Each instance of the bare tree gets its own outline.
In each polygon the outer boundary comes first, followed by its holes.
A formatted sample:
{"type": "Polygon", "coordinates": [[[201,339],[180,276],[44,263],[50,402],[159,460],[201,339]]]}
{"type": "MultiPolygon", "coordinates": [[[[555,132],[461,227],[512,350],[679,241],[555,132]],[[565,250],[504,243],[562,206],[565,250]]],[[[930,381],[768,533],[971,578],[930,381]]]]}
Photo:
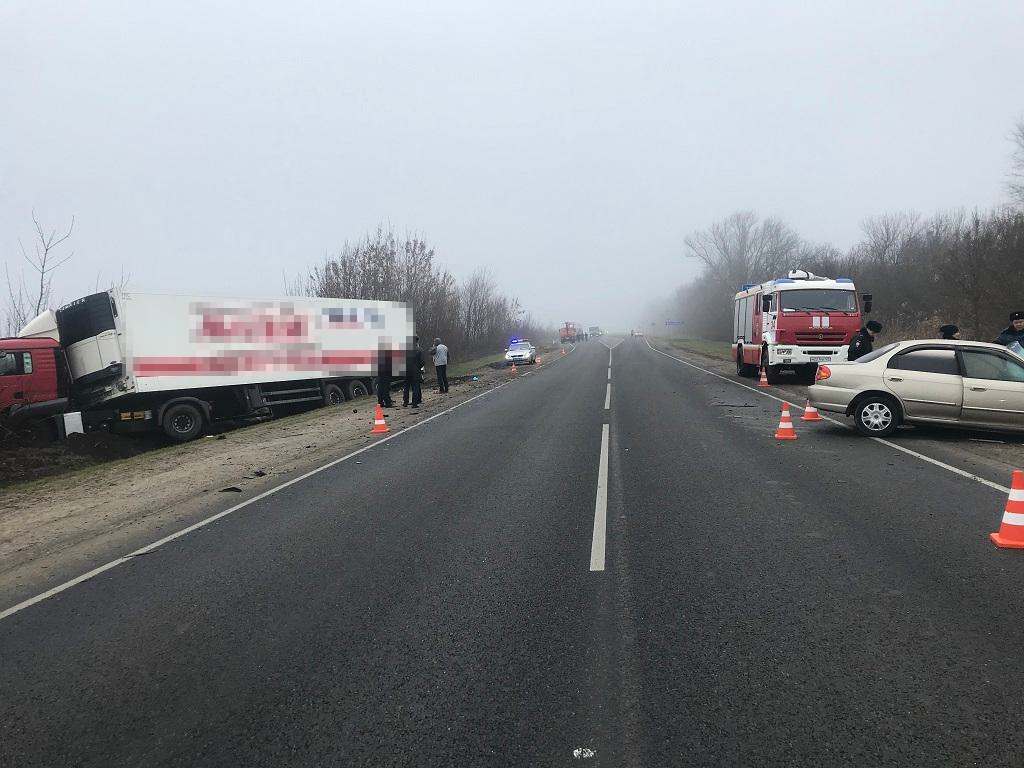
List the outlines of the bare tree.
{"type": "Polygon", "coordinates": [[[1017,121],[1010,135],[1015,147],[1013,155],[1009,182],[1007,186],[1013,201],[1019,205],[1024,206],[1024,116],[1017,121]]]}
{"type": "Polygon", "coordinates": [[[73,252],[60,258],[56,254],[57,249],[71,237],[75,222],[73,216],[67,230],[60,232],[55,229],[46,231],[33,211],[32,216],[35,232],[31,253],[19,238],[19,245],[22,256],[29,266],[32,274],[28,284],[23,273],[12,277],[9,267],[5,264],[5,275],[7,282],[6,324],[8,334],[17,331],[31,319],[48,307],[52,298],[52,282],[54,272],[73,257],[73,252]]]}
{"type": "Polygon", "coordinates": [[[114,292],[120,292],[125,290],[129,287],[132,276],[130,272],[126,273],[122,267],[118,276],[106,281],[106,286],[102,288],[104,282],[102,278],[102,272],[98,272],[96,278],[94,286],[94,291],[98,293],[103,290],[114,292]]]}
{"type": "Polygon", "coordinates": [[[864,250],[863,257],[885,264],[898,265],[908,246],[924,232],[920,214],[913,212],[898,212],[885,214],[866,219],[862,224],[862,229],[868,239],[861,245],[864,250]]]}
{"type": "Polygon", "coordinates": [[[392,228],[383,224],[356,243],[346,243],[336,255],[326,257],[323,262],[291,282],[286,281],[286,290],[291,295],[303,295],[401,301],[413,308],[417,330],[422,338],[443,337],[451,349],[467,354],[495,350],[511,333],[540,339],[550,333],[525,314],[515,298],[502,294],[490,273],[479,269],[460,285],[453,275],[435,262],[435,249],[416,233],[407,233],[403,239],[396,236],[392,228]]]}
{"type": "Polygon", "coordinates": [[[773,218],[762,220],[752,211],[741,211],[713,224],[709,229],[691,234],[685,241],[690,256],[701,260],[708,273],[735,284],[764,278],[787,271],[801,244],[800,236],[783,222],[773,218]]]}

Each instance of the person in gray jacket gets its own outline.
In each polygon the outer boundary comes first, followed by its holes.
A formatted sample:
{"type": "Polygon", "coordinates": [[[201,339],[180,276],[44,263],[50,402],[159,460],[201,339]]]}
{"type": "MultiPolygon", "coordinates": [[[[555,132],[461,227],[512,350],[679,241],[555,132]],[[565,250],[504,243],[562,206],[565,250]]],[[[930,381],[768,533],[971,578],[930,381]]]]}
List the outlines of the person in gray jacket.
{"type": "Polygon", "coordinates": [[[443,394],[448,392],[447,366],[448,362],[448,350],[447,346],[443,344],[440,338],[435,338],[433,346],[430,350],[437,377],[438,391],[443,394]]]}

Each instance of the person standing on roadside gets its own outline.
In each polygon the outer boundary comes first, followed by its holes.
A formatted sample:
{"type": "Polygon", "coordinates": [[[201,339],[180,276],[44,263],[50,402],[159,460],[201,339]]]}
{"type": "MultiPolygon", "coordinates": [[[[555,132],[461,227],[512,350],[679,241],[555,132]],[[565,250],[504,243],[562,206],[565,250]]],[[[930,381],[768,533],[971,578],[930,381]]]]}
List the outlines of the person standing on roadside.
{"type": "Polygon", "coordinates": [[[423,362],[423,353],[419,345],[419,337],[414,335],[412,344],[406,354],[406,375],[403,393],[403,407],[407,407],[410,403],[410,390],[412,394],[412,400],[411,404],[413,408],[418,408],[422,400],[422,393],[421,389],[423,362]]]}
{"type": "Polygon", "coordinates": [[[438,389],[439,393],[443,394],[448,392],[447,366],[448,360],[448,349],[446,345],[442,343],[441,338],[435,338],[433,346],[430,351],[435,369],[437,378],[438,389]]]}
{"type": "Polygon", "coordinates": [[[953,324],[947,324],[941,326],[939,329],[940,338],[944,340],[960,340],[960,331],[959,327],[953,324]]]}
{"type": "Polygon", "coordinates": [[[853,361],[869,353],[873,350],[873,343],[876,335],[882,331],[882,325],[879,321],[869,320],[861,329],[858,333],[854,335],[849,346],[848,359],[853,361]]]}
{"type": "Polygon", "coordinates": [[[1018,311],[1010,314],[1010,325],[1000,333],[994,343],[1009,347],[1015,343],[1024,348],[1024,312],[1018,311]]]}
{"type": "Polygon", "coordinates": [[[391,351],[383,345],[379,347],[377,365],[377,392],[379,405],[383,408],[390,408],[394,406],[390,392],[393,375],[393,363],[391,351]]]}

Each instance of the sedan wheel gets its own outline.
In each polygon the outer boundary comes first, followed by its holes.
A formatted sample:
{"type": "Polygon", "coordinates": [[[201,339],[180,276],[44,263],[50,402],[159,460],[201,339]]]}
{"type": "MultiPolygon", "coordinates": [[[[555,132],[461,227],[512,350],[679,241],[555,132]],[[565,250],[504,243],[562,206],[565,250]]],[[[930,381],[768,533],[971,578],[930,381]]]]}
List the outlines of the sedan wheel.
{"type": "Polygon", "coordinates": [[[875,437],[882,437],[892,434],[899,425],[899,419],[897,411],[894,405],[889,399],[881,397],[871,397],[858,404],[855,413],[855,422],[858,430],[863,434],[875,437]]]}

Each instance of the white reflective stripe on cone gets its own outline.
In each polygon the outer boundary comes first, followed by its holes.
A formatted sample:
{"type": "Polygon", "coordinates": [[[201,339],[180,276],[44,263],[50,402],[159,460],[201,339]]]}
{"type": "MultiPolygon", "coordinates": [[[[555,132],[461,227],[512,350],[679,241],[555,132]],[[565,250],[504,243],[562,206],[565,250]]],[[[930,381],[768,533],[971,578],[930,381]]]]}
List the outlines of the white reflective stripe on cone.
{"type": "Polygon", "coordinates": [[[1011,489],[1008,497],[1010,501],[1024,501],[1024,489],[1020,490],[1016,489],[1011,489]]]}
{"type": "Polygon", "coordinates": [[[1004,512],[1002,522],[1004,524],[1019,526],[1024,526],[1024,513],[1004,512]]]}

